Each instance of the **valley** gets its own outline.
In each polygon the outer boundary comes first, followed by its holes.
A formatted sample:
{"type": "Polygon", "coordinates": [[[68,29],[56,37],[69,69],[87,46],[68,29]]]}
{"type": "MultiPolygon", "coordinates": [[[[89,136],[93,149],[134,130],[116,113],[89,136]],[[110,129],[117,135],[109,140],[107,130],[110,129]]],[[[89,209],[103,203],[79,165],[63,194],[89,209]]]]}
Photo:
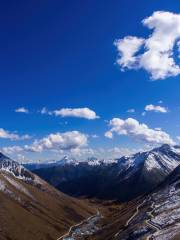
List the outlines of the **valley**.
{"type": "Polygon", "coordinates": [[[114,161],[109,163],[100,161],[95,164],[82,162],[75,165],[71,162],[40,168],[36,167],[33,173],[21,165],[2,154],[0,156],[0,198],[2,206],[0,210],[1,236],[2,240],[9,239],[18,240],[21,233],[21,240],[30,239],[81,240],[122,240],[151,240],[178,239],[180,231],[180,213],[179,209],[180,191],[180,156],[179,148],[165,145],[147,152],[138,153],[129,157],[123,157],[114,161]],[[71,187],[62,193],[65,180],[71,187]],[[14,228],[13,220],[22,222],[21,225],[14,228]],[[67,190],[73,192],[77,192],[78,194],[73,194],[67,195],[67,190]],[[102,195],[96,194],[100,186],[102,195]],[[80,180],[82,181],[78,189],[76,187],[80,180]],[[55,189],[61,187],[61,192],[55,189]],[[80,178],[76,181],[77,173],[80,178]],[[116,195],[113,194],[119,189],[116,195]],[[141,184],[145,184],[143,189],[141,184]],[[106,195],[103,194],[108,191],[106,195]]]}

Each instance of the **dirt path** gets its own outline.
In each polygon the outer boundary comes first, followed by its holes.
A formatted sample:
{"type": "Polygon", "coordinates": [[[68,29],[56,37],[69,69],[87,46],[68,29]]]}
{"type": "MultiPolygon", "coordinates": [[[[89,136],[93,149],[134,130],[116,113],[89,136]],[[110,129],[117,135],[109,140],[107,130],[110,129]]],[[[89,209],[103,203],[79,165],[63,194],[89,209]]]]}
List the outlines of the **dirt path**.
{"type": "MultiPolygon", "coordinates": [[[[139,208],[144,205],[144,204],[146,201],[146,199],[144,199],[142,203],[141,203],[136,207],[136,211],[135,212],[126,222],[125,227],[128,227],[129,223],[134,219],[132,218],[136,218],[135,217],[139,212],[139,208]]],[[[114,237],[116,237],[123,231],[121,230],[115,234],[114,237]]]]}

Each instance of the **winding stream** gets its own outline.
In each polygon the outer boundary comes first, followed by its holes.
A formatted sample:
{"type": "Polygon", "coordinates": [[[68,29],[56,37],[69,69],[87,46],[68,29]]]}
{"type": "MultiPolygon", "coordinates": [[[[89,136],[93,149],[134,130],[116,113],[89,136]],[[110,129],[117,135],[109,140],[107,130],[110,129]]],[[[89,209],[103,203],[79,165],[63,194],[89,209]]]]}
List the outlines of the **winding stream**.
{"type": "Polygon", "coordinates": [[[102,216],[98,210],[97,211],[96,215],[92,216],[84,221],[80,224],[71,228],[68,235],[65,236],[61,239],[66,240],[75,240],[80,239],[84,236],[88,236],[91,235],[97,231],[98,229],[97,223],[102,216]]]}

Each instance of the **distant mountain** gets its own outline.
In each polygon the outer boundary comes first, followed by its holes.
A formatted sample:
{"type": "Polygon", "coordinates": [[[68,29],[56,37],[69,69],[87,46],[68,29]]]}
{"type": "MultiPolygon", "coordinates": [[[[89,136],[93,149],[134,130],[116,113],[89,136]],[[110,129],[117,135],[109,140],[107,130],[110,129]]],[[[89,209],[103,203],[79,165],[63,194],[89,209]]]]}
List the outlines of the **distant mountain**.
{"type": "Polygon", "coordinates": [[[34,170],[44,168],[48,168],[57,166],[72,165],[76,165],[80,163],[75,159],[73,158],[69,158],[68,156],[64,156],[63,158],[57,161],[43,162],[42,164],[41,162],[37,163],[27,163],[22,165],[29,170],[34,170]]]}
{"type": "Polygon", "coordinates": [[[167,177],[180,163],[180,149],[178,146],[172,147],[167,144],[149,151],[135,154],[128,157],[121,157],[121,158],[111,162],[99,161],[95,159],[83,162],[79,162],[78,164],[68,164],[35,170],[34,172],[57,188],[64,192],[73,196],[83,196],[91,198],[94,197],[102,199],[117,199],[122,201],[126,201],[150,191],[167,177]]]}
{"type": "Polygon", "coordinates": [[[83,163],[87,163],[89,165],[93,165],[110,164],[118,161],[114,159],[104,160],[106,159],[99,159],[95,157],[90,157],[86,160],[79,160],[72,158],[67,157],[69,156],[64,156],[63,158],[57,161],[53,161],[41,163],[42,162],[36,163],[29,163],[23,164],[24,167],[30,170],[35,170],[44,168],[48,168],[57,166],[74,165],[78,165],[83,163]]]}
{"type": "Polygon", "coordinates": [[[33,240],[42,239],[44,240],[49,239],[56,239],[68,231],[69,227],[77,223],[91,215],[95,212],[83,202],[70,197],[58,191],[36,175],[25,168],[15,161],[12,160],[1,153],[0,154],[0,201],[1,205],[0,210],[0,239],[5,240],[24,240],[29,239],[33,240]]]}

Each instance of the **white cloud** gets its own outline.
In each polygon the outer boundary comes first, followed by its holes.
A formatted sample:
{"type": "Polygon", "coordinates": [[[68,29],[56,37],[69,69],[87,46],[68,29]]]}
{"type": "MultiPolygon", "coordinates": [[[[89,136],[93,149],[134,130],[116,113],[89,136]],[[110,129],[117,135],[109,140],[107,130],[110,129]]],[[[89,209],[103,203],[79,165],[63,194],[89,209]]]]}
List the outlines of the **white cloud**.
{"type": "Polygon", "coordinates": [[[130,113],[135,113],[135,109],[128,109],[127,112],[130,113]]]}
{"type": "Polygon", "coordinates": [[[58,158],[64,156],[61,154],[67,154],[70,156],[86,156],[86,154],[93,154],[93,153],[92,149],[88,148],[88,136],[80,132],[76,131],[68,131],[70,132],[58,133],[53,133],[41,139],[36,139],[32,144],[21,146],[16,145],[12,146],[9,146],[1,148],[1,151],[5,154],[11,155],[17,159],[18,155],[31,154],[29,153],[43,154],[44,151],[49,151],[50,154],[54,153],[58,154],[58,158]]]}
{"type": "Polygon", "coordinates": [[[170,144],[174,144],[174,142],[169,135],[165,132],[161,130],[153,129],[149,128],[146,124],[142,123],[139,123],[136,119],[130,118],[129,118],[125,120],[118,118],[114,118],[109,122],[109,127],[110,125],[111,129],[105,133],[105,136],[109,138],[113,138],[113,134],[115,133],[118,135],[125,135],[130,136],[148,143],[157,144],[163,144],[165,143],[170,144]]]}
{"type": "Polygon", "coordinates": [[[15,112],[20,113],[27,113],[25,114],[29,113],[29,110],[23,107],[21,107],[16,109],[15,108],[15,112]]]}
{"type": "Polygon", "coordinates": [[[23,152],[24,148],[23,150],[23,147],[19,146],[9,146],[7,147],[3,147],[2,150],[4,154],[6,154],[10,155],[15,153],[16,154],[23,152]]]}
{"type": "Polygon", "coordinates": [[[32,138],[28,135],[29,134],[23,135],[21,136],[16,133],[12,133],[2,128],[0,128],[0,138],[14,140],[24,140],[32,138]]]}
{"type": "Polygon", "coordinates": [[[67,117],[71,117],[84,118],[90,120],[96,119],[99,118],[94,111],[86,107],[84,108],[63,108],[58,110],[54,110],[53,113],[56,116],[67,117]]]}
{"type": "Polygon", "coordinates": [[[35,140],[31,145],[25,145],[24,148],[25,151],[40,152],[44,151],[45,150],[68,150],[77,148],[84,147],[87,145],[87,135],[84,134],[77,131],[68,131],[70,132],[61,133],[49,134],[48,136],[43,138],[39,140],[35,140]]]}
{"type": "Polygon", "coordinates": [[[50,111],[45,107],[43,107],[40,111],[41,114],[53,115],[63,117],[69,117],[84,118],[90,120],[92,120],[100,118],[100,117],[96,115],[96,113],[92,110],[86,107],[84,108],[64,108],[51,111],[50,111]]]}
{"type": "Polygon", "coordinates": [[[173,57],[173,53],[174,47],[180,37],[180,14],[175,14],[170,12],[158,11],[142,21],[143,25],[154,31],[149,36],[149,38],[145,39],[130,36],[114,41],[118,51],[117,65],[118,63],[123,71],[125,68],[132,69],[137,69],[142,68],[151,74],[152,80],[164,79],[171,76],[177,76],[180,72],[180,67],[175,62],[173,57]],[[137,51],[144,46],[144,51],[142,54],[136,55],[137,51]]]}
{"type": "Polygon", "coordinates": [[[106,133],[105,131],[105,137],[112,139],[113,137],[113,133],[111,131],[107,131],[106,133]]]}
{"type": "Polygon", "coordinates": [[[111,158],[118,158],[124,156],[128,156],[132,154],[136,153],[140,150],[135,149],[131,149],[118,146],[117,148],[117,146],[109,149],[108,150],[109,155],[110,153],[111,158]]]}
{"type": "Polygon", "coordinates": [[[74,148],[76,149],[71,149],[70,152],[70,156],[72,157],[79,158],[83,158],[83,160],[87,159],[89,156],[93,156],[97,153],[96,152],[94,149],[90,148],[74,148]]]}
{"type": "Polygon", "coordinates": [[[156,106],[152,104],[147,105],[145,107],[145,111],[151,111],[163,113],[167,113],[168,111],[169,110],[165,107],[159,106],[158,105],[156,106]]]}
{"type": "Polygon", "coordinates": [[[123,39],[116,40],[114,43],[117,48],[117,49],[119,53],[119,57],[118,55],[117,63],[123,68],[121,69],[128,68],[135,68],[137,67],[138,61],[137,57],[135,55],[140,48],[144,42],[144,39],[130,36],[128,36],[123,39]]]}

